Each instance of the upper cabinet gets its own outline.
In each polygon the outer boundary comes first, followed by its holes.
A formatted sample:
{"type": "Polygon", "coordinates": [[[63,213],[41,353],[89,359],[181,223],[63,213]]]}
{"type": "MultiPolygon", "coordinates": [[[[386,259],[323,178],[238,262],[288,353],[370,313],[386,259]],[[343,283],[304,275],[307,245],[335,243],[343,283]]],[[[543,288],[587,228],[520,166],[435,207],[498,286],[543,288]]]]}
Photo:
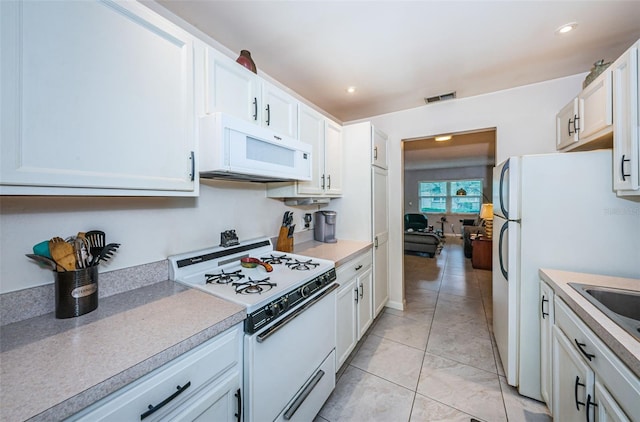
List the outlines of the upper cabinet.
{"type": "Polygon", "coordinates": [[[298,138],[298,100],[281,89],[266,81],[225,55],[210,47],[206,49],[205,69],[206,77],[205,113],[224,112],[269,128],[278,133],[294,138],[298,138]]]}
{"type": "Polygon", "coordinates": [[[312,180],[304,182],[274,183],[269,184],[268,196],[276,198],[289,198],[314,196],[335,197],[342,195],[342,177],[343,171],[342,148],[343,144],[342,137],[342,126],[326,118],[321,114],[309,107],[301,104],[299,116],[299,140],[312,145],[312,180]]]}
{"type": "Polygon", "coordinates": [[[374,127],[372,137],[373,137],[372,154],[372,165],[385,169],[388,169],[387,150],[387,143],[388,138],[386,134],[378,129],[374,127]]]}
{"type": "Polygon", "coordinates": [[[25,195],[119,195],[194,196],[198,194],[198,184],[193,172],[197,165],[194,102],[194,39],[188,33],[136,2],[84,1],[80,2],[0,2],[2,52],[1,57],[2,127],[0,189],[2,194],[25,195]]]}
{"type": "Polygon", "coordinates": [[[640,195],[639,115],[640,78],[638,62],[638,49],[640,45],[640,40],[611,65],[613,76],[613,104],[614,120],[613,167],[613,182],[614,188],[620,196],[633,195],[640,195]]]}
{"type": "Polygon", "coordinates": [[[557,150],[584,150],[610,147],[611,143],[612,123],[612,83],[611,72],[608,68],[586,87],[581,92],[577,97],[560,110],[556,117],[556,142],[557,150]]]}

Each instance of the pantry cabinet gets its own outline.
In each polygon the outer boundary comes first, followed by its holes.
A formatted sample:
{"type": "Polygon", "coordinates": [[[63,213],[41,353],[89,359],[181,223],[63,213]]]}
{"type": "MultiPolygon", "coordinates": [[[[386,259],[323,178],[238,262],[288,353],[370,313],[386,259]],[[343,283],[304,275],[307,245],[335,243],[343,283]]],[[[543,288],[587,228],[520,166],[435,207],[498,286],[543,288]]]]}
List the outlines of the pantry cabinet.
{"type": "Polygon", "coordinates": [[[158,421],[181,420],[206,420],[228,422],[242,420],[242,380],[243,376],[242,357],[242,343],[243,333],[242,324],[238,324],[133,383],[97,402],[81,412],[71,417],[66,421],[82,421],[147,420],[158,421]]]}
{"type": "Polygon", "coordinates": [[[340,368],[370,326],[373,320],[373,306],[372,297],[373,281],[371,252],[369,251],[341,265],[336,271],[337,281],[340,286],[337,295],[336,318],[336,371],[340,368]]]}
{"type": "Polygon", "coordinates": [[[371,166],[372,180],[372,226],[373,230],[374,256],[373,264],[374,272],[374,288],[373,292],[374,304],[374,316],[378,315],[383,309],[387,303],[389,297],[388,280],[389,232],[388,209],[388,177],[387,170],[376,166],[371,166]]]}
{"type": "Polygon", "coordinates": [[[614,124],[613,147],[613,185],[619,196],[640,195],[640,160],[639,117],[640,76],[638,62],[638,50],[640,41],[628,50],[612,64],[613,80],[614,87],[613,94],[614,124]]]}
{"type": "Polygon", "coordinates": [[[556,114],[556,149],[564,151],[576,151],[596,149],[606,147],[610,148],[613,128],[612,97],[612,77],[610,69],[606,69],[563,108],[556,114]]]}
{"type": "Polygon", "coordinates": [[[282,183],[269,183],[267,193],[269,197],[279,198],[314,197],[337,197],[342,195],[343,161],[342,145],[343,146],[341,125],[328,119],[318,112],[308,106],[301,104],[299,110],[299,137],[300,141],[310,144],[312,148],[312,180],[282,183]]]}
{"type": "Polygon", "coordinates": [[[197,196],[199,187],[194,172],[197,164],[194,101],[194,37],[137,2],[43,2],[0,2],[2,23],[0,27],[2,84],[0,190],[1,194],[24,195],[76,195],[197,196]]]}
{"type": "Polygon", "coordinates": [[[271,129],[277,133],[294,138],[298,138],[298,101],[283,90],[264,80],[229,57],[212,48],[206,48],[205,67],[206,82],[205,109],[206,113],[224,112],[271,129]]]}
{"type": "Polygon", "coordinates": [[[388,142],[388,138],[386,134],[373,126],[372,131],[372,139],[373,137],[372,146],[372,160],[371,164],[380,168],[384,169],[388,169],[387,148],[388,142]]]}

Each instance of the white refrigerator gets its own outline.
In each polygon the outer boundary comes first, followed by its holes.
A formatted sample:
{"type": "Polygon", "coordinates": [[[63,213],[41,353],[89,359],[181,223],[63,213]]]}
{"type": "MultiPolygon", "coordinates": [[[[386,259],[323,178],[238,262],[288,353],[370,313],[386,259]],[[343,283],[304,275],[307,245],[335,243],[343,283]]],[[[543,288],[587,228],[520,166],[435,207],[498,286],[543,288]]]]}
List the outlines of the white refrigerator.
{"type": "Polygon", "coordinates": [[[612,150],[600,150],[587,152],[563,153],[513,157],[494,167],[493,182],[494,228],[493,233],[493,322],[494,334],[508,383],[517,387],[521,395],[541,400],[540,379],[539,268],[546,268],[636,278],[640,276],[640,203],[617,197],[612,189],[612,150]]]}

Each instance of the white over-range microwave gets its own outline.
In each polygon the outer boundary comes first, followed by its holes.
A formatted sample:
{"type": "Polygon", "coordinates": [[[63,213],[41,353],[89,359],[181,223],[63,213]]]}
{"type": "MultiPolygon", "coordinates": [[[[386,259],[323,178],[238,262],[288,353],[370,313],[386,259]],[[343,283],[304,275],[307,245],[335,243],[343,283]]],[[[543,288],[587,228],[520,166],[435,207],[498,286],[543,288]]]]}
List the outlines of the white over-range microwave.
{"type": "Polygon", "coordinates": [[[200,135],[199,156],[200,177],[221,179],[263,182],[300,180],[305,181],[311,180],[312,170],[311,145],[276,133],[268,129],[224,113],[214,113],[201,118],[199,130],[200,135]]]}

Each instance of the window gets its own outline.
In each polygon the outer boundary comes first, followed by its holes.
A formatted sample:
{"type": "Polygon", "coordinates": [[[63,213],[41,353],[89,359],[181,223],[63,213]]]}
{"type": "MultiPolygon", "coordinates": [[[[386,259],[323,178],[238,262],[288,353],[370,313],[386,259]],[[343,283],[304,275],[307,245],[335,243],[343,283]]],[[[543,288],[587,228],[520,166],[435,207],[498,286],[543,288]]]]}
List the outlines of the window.
{"type": "Polygon", "coordinates": [[[424,213],[444,213],[467,214],[478,214],[482,205],[483,195],[483,185],[482,180],[475,179],[473,180],[435,181],[424,181],[418,183],[420,211],[424,213]]]}

